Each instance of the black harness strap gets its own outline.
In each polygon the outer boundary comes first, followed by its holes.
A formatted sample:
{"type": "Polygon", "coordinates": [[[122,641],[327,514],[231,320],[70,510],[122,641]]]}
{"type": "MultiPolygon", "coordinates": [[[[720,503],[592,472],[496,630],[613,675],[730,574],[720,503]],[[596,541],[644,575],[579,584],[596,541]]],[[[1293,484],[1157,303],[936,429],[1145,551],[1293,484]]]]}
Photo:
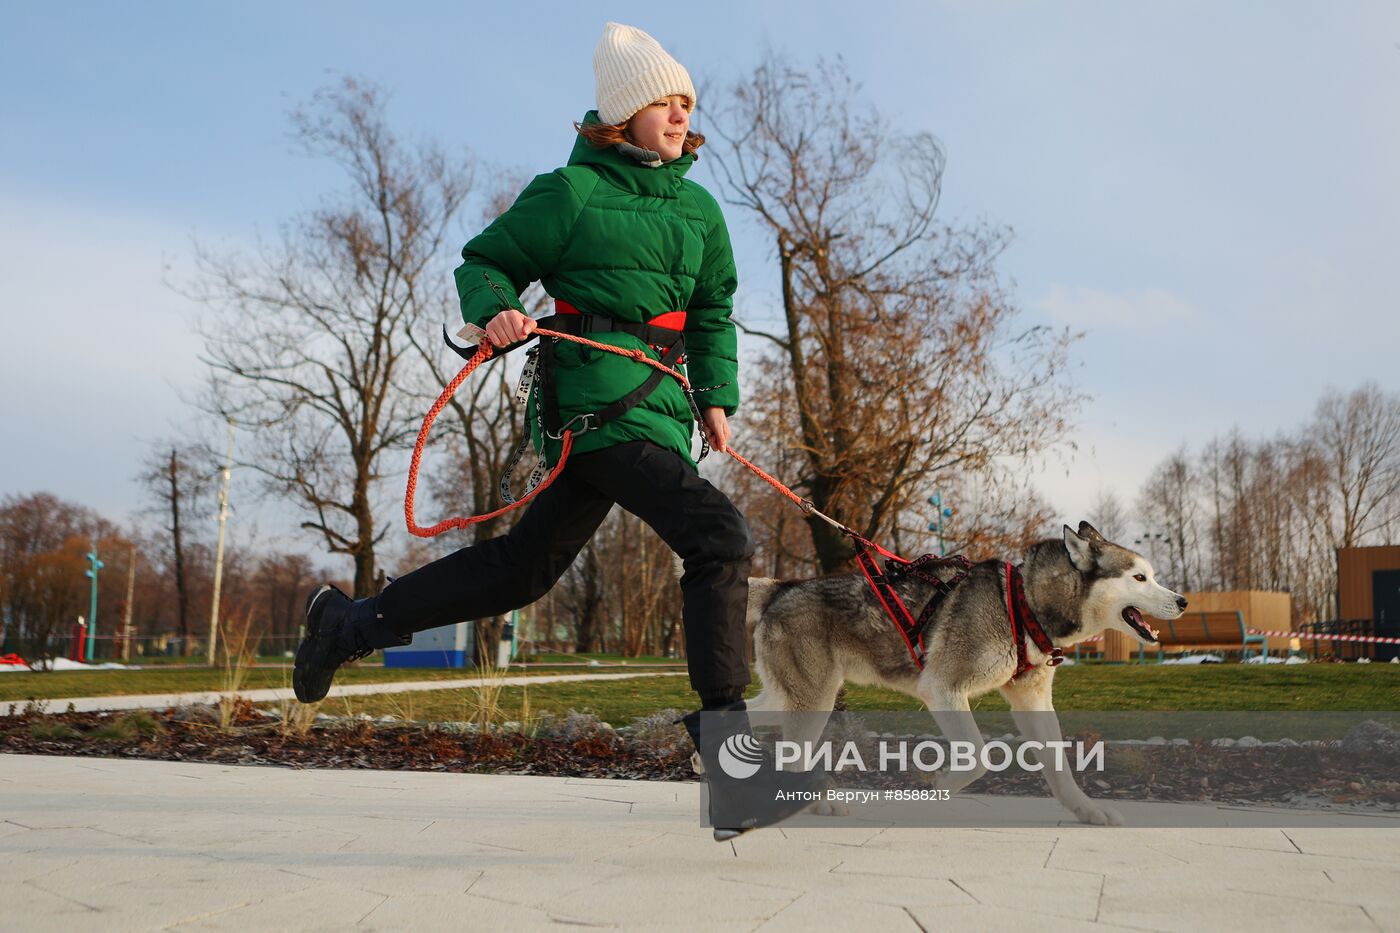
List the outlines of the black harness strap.
{"type": "Polygon", "coordinates": [[[899,564],[890,560],[886,561],[887,572],[896,579],[904,575],[912,576],[934,586],[934,590],[915,623],[915,627],[921,648],[925,634],[934,614],[944,598],[969,575],[971,562],[961,554],[950,557],[939,557],[932,555],[924,555],[907,564],[899,564]],[[946,580],[941,579],[935,571],[947,567],[957,567],[958,571],[946,580]]]}

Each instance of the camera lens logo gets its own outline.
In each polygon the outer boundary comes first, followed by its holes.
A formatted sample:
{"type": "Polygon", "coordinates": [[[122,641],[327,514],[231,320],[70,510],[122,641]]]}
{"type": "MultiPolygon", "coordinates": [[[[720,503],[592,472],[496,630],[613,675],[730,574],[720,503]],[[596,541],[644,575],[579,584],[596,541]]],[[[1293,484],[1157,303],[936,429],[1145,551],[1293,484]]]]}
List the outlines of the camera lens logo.
{"type": "Polygon", "coordinates": [[[760,769],[763,758],[763,747],[753,736],[746,733],[738,733],[727,738],[720,748],[718,756],[722,770],[732,778],[743,779],[751,777],[760,769]]]}

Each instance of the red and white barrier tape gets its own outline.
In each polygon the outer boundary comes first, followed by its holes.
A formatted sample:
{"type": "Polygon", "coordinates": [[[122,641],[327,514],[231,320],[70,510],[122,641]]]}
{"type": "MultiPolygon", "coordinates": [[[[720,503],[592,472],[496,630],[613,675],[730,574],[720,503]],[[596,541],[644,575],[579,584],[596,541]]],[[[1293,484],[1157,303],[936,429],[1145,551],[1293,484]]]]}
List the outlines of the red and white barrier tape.
{"type": "Polygon", "coordinates": [[[1295,631],[1264,631],[1249,629],[1250,634],[1271,637],[1283,637],[1327,641],[1339,641],[1369,643],[1400,644],[1400,638],[1335,634],[1313,634],[1295,631]]]}
{"type": "MultiPolygon", "coordinates": [[[[1324,641],[1329,640],[1369,643],[1400,644],[1400,638],[1390,637],[1362,636],[1335,634],[1312,634],[1295,631],[1264,631],[1249,629],[1250,634],[1270,637],[1311,639],[1324,641]]],[[[1098,634],[1082,640],[1078,644],[1088,644],[1103,640],[1103,634],[1098,634]]]]}

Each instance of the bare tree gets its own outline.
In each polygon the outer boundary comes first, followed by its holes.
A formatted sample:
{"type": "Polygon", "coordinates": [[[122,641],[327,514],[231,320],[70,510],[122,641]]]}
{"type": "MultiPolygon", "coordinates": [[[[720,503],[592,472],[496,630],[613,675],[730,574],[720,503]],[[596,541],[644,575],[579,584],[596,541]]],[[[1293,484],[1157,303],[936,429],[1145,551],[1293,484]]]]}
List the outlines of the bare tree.
{"type": "Polygon", "coordinates": [[[1122,542],[1129,539],[1130,529],[1130,519],[1126,508],[1113,490],[1101,488],[1089,510],[1088,519],[1097,530],[1111,541],[1122,542]]]}
{"type": "Polygon", "coordinates": [[[306,153],[334,160],[349,177],[349,192],[285,225],[279,244],[263,246],[252,260],[198,250],[199,278],[190,292],[212,308],[201,325],[212,386],[205,405],[252,434],[242,464],[260,475],[268,491],[291,498],[306,517],[301,526],[318,534],[331,553],[347,554],[354,562],[354,595],[370,595],[380,583],[375,552],[390,525],[381,519],[380,479],[386,455],[411,441],[421,415],[415,402],[425,389],[410,334],[442,320],[450,299],[443,262],[448,238],[471,187],[471,160],[450,156],[431,144],[409,151],[387,127],[382,93],[370,85],[348,79],[316,95],[311,109],[294,114],[295,137],[306,153]]]}
{"type": "MultiPolygon", "coordinates": [[[[1008,238],[1004,231],[936,223],[944,162],[943,149],[928,133],[898,134],[863,100],[841,64],[823,64],[807,74],[774,59],[732,88],[730,105],[705,129],[717,139],[713,152],[723,195],[757,222],[772,243],[778,264],[782,318],[770,326],[743,317],[744,330],[767,345],[757,379],[748,376],[747,422],[758,425],[770,463],[784,447],[797,452],[790,483],[821,510],[872,538],[892,527],[898,515],[923,497],[935,475],[989,470],[998,456],[1024,456],[1060,440],[1077,399],[1062,379],[1071,334],[1034,327],[1016,329],[1016,312],[999,285],[994,265],[1008,238]]],[[[847,541],[818,519],[807,523],[818,563],[825,570],[838,569],[852,556],[847,541]]]]}
{"type": "Polygon", "coordinates": [[[1200,565],[1197,482],[1184,446],[1156,468],[1145,485],[1139,501],[1138,514],[1143,520],[1152,543],[1144,542],[1149,559],[1159,560],[1163,552],[1166,557],[1166,575],[1171,585],[1187,591],[1193,589],[1193,581],[1200,581],[1200,565]]]}
{"type": "Polygon", "coordinates": [[[1400,507],[1396,464],[1400,407],[1396,399],[1369,385],[1346,395],[1331,391],[1320,401],[1315,417],[1296,431],[1261,440],[1247,439],[1237,430],[1207,443],[1193,466],[1183,448],[1160,463],[1141,492],[1141,511],[1146,524],[1165,538],[1166,572],[1179,576],[1186,589],[1198,581],[1226,590],[1258,589],[1290,592],[1295,623],[1335,617],[1336,548],[1384,539],[1400,507]]]}
{"type": "Polygon", "coordinates": [[[168,565],[176,590],[176,623],[183,654],[190,651],[190,586],[187,553],[187,527],[191,514],[199,515],[210,488],[211,473],[201,451],[174,442],[162,441],[157,444],[143,464],[139,479],[154,503],[154,509],[159,513],[163,531],[168,537],[162,542],[161,555],[168,565]]]}
{"type": "Polygon", "coordinates": [[[1334,547],[1350,547],[1363,543],[1368,537],[1387,528],[1400,516],[1400,395],[1384,393],[1375,383],[1369,383],[1348,394],[1330,390],[1319,402],[1313,421],[1306,430],[1307,436],[1314,440],[1329,463],[1329,480],[1338,508],[1338,524],[1334,531],[1334,547]]]}
{"type": "Polygon", "coordinates": [[[608,583],[598,541],[595,537],[584,547],[579,558],[566,575],[567,582],[562,593],[562,601],[572,615],[575,649],[579,653],[606,651],[607,605],[608,583]]]}
{"type": "MultiPolygon", "coordinates": [[[[45,662],[69,643],[65,637],[80,616],[89,613],[91,584],[85,577],[88,551],[95,546],[106,566],[100,578],[108,587],[127,577],[132,540],[92,510],[46,493],[0,498],[0,618],[3,622],[3,641],[15,645],[29,662],[45,662]]],[[[118,587],[99,600],[104,637],[109,639],[124,610],[124,587],[118,587]]]]}

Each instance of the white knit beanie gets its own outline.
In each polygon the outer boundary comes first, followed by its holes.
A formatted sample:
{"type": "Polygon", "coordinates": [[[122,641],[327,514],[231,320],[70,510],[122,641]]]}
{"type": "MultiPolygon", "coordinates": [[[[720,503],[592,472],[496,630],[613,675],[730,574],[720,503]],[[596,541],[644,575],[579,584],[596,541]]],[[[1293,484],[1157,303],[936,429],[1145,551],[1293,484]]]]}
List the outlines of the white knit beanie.
{"type": "Polygon", "coordinates": [[[594,63],[599,119],[606,124],[622,124],[648,104],[672,95],[684,95],[695,105],[696,90],[686,69],[665,51],[653,37],[638,28],[608,21],[595,51],[594,63]]]}

